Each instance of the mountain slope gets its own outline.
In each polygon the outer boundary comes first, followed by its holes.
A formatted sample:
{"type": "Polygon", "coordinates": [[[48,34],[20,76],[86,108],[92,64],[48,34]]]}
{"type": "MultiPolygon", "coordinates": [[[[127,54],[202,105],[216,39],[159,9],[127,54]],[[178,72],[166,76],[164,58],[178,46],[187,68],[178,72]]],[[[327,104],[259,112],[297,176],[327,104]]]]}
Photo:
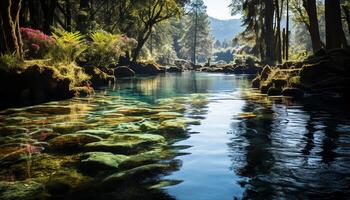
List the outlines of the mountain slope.
{"type": "Polygon", "coordinates": [[[215,38],[215,40],[224,41],[225,39],[227,40],[231,40],[239,33],[243,31],[243,27],[241,27],[241,21],[240,19],[236,19],[222,20],[211,17],[209,17],[209,20],[211,25],[212,33],[215,38]]]}

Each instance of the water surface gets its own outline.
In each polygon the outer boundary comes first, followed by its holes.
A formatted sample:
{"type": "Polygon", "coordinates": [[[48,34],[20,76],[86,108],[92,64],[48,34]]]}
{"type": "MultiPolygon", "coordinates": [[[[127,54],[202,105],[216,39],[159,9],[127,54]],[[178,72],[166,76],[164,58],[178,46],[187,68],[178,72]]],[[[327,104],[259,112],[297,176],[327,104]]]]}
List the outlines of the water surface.
{"type": "MultiPolygon", "coordinates": [[[[178,164],[177,168],[159,176],[153,177],[156,181],[175,180],[177,184],[162,187],[153,193],[143,188],[147,180],[121,187],[129,193],[121,195],[117,189],[104,190],[88,196],[93,199],[157,199],[201,200],[250,199],[350,199],[350,120],[349,109],[346,103],[338,99],[325,99],[318,97],[308,97],[301,101],[294,101],[290,99],[270,98],[256,94],[250,88],[249,77],[219,74],[197,73],[184,73],[182,74],[170,74],[153,77],[141,77],[129,80],[120,80],[116,85],[99,90],[96,95],[89,100],[83,99],[75,99],[50,104],[75,107],[75,112],[72,108],[67,116],[53,109],[48,113],[35,113],[35,109],[25,111],[31,123],[40,120],[40,127],[47,127],[50,123],[81,122],[96,127],[119,131],[106,120],[106,114],[115,112],[120,106],[134,106],[153,108],[166,105],[181,106],[185,117],[199,120],[201,124],[195,124],[187,126],[187,137],[167,141],[180,152],[172,160],[178,164]]],[[[19,121],[6,119],[20,116],[24,111],[13,109],[2,112],[1,119],[5,120],[2,125],[7,126],[19,121]]],[[[85,199],[86,189],[73,195],[75,199],[85,199]]]]}

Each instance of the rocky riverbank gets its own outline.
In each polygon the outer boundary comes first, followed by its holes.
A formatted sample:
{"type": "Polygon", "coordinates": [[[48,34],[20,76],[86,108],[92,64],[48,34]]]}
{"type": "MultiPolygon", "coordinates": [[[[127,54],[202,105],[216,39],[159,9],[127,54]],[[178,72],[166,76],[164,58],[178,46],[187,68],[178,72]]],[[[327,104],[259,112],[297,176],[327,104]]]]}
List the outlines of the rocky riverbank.
{"type": "Polygon", "coordinates": [[[20,67],[8,69],[0,67],[0,92],[2,97],[0,100],[0,109],[11,107],[25,106],[38,104],[50,101],[66,99],[78,96],[87,96],[94,93],[94,88],[114,83],[117,78],[132,77],[136,75],[153,75],[165,72],[165,69],[155,64],[149,63],[144,63],[132,62],[125,66],[118,65],[107,67],[81,67],[74,64],[74,63],[62,66],[53,66],[42,61],[29,61],[24,63],[20,67]]]}
{"type": "Polygon", "coordinates": [[[348,67],[350,62],[350,49],[349,47],[345,49],[336,49],[328,51],[322,50],[306,59],[302,61],[287,62],[282,65],[272,66],[265,66],[252,82],[252,87],[260,89],[261,93],[271,96],[289,96],[297,98],[301,98],[306,94],[314,94],[337,95],[345,97],[349,97],[350,92],[350,68],[348,67]]]}

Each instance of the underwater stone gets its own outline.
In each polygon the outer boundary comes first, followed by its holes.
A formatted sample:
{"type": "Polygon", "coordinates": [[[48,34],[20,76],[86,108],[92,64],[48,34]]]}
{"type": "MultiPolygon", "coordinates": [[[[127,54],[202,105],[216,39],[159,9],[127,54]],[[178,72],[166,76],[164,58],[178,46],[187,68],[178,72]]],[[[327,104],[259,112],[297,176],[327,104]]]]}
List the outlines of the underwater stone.
{"type": "Polygon", "coordinates": [[[118,172],[109,176],[103,180],[103,184],[107,184],[108,185],[112,184],[116,184],[129,179],[133,179],[142,178],[150,176],[164,172],[171,168],[172,167],[168,164],[150,164],[138,167],[128,170],[120,172],[118,172]]]}
{"type": "Polygon", "coordinates": [[[129,158],[128,156],[122,155],[114,155],[113,153],[105,152],[89,152],[81,155],[81,159],[82,159],[80,163],[81,168],[87,171],[96,171],[103,170],[118,169],[120,163],[121,163],[129,158]]]}
{"type": "Polygon", "coordinates": [[[74,170],[62,170],[55,173],[51,176],[50,177],[46,184],[46,188],[50,194],[54,195],[54,196],[59,198],[57,199],[63,199],[58,197],[65,195],[73,191],[73,189],[79,186],[80,184],[84,179],[83,175],[79,173],[74,170]]]}
{"type": "Polygon", "coordinates": [[[41,184],[34,181],[20,181],[10,182],[0,181],[0,199],[3,200],[32,200],[41,199],[40,196],[43,196],[44,192],[44,186],[41,184]]]}
{"type": "Polygon", "coordinates": [[[102,141],[90,143],[86,145],[85,146],[85,150],[88,151],[103,151],[115,153],[125,154],[136,153],[144,149],[148,149],[154,147],[152,146],[162,145],[166,142],[163,136],[152,134],[114,134],[107,139],[102,141]]]}
{"type": "Polygon", "coordinates": [[[103,140],[100,137],[88,134],[76,133],[77,134],[72,134],[62,135],[52,139],[48,141],[51,148],[55,150],[64,151],[74,151],[79,150],[86,144],[94,142],[95,142],[103,140]]]}
{"type": "Polygon", "coordinates": [[[101,137],[102,138],[106,138],[114,134],[114,132],[112,131],[100,129],[89,129],[85,130],[81,130],[76,132],[76,134],[87,134],[101,137]]]}

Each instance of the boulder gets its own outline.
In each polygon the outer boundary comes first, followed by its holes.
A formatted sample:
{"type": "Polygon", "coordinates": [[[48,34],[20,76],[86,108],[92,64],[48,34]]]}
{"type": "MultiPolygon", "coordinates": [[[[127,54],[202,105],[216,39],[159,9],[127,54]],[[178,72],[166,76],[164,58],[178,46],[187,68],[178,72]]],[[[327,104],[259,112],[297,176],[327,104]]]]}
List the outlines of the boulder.
{"type": "Polygon", "coordinates": [[[114,134],[107,139],[102,141],[90,143],[85,145],[85,151],[99,151],[116,153],[121,154],[129,154],[136,153],[143,150],[152,148],[157,146],[161,146],[165,144],[165,140],[163,136],[152,134],[114,134]]]}
{"type": "Polygon", "coordinates": [[[268,65],[266,65],[263,69],[261,73],[261,80],[266,80],[271,72],[271,67],[268,65]]]}
{"type": "Polygon", "coordinates": [[[120,77],[131,77],[135,76],[135,72],[133,70],[126,66],[120,66],[114,69],[114,73],[117,78],[120,77]]]}
{"type": "Polygon", "coordinates": [[[267,94],[268,91],[271,86],[272,88],[272,83],[266,83],[268,84],[264,83],[266,84],[261,85],[260,88],[261,93],[266,94],[267,94]]]}
{"type": "Polygon", "coordinates": [[[163,172],[163,173],[171,169],[171,165],[167,164],[147,164],[149,165],[145,165],[128,170],[120,172],[118,172],[107,177],[103,180],[103,184],[112,185],[118,184],[121,182],[126,181],[131,179],[133,180],[142,178],[142,179],[146,177],[159,174],[163,172]]]}
{"type": "Polygon", "coordinates": [[[283,88],[282,94],[283,96],[287,96],[295,98],[302,98],[304,96],[304,92],[301,90],[297,88],[285,88],[284,90],[283,88]]]}
{"type": "Polygon", "coordinates": [[[172,66],[168,68],[167,71],[167,72],[176,73],[180,73],[184,70],[183,69],[179,67],[172,66]]]}
{"type": "Polygon", "coordinates": [[[97,142],[103,140],[100,137],[88,134],[76,133],[77,134],[72,134],[62,135],[54,138],[48,141],[49,144],[51,149],[54,150],[68,152],[77,151],[81,150],[84,145],[90,143],[97,142]]]}
{"type": "Polygon", "coordinates": [[[0,199],[3,200],[31,200],[44,199],[45,194],[45,190],[43,185],[34,181],[26,180],[28,181],[20,181],[10,182],[0,181],[0,199]]]}
{"type": "Polygon", "coordinates": [[[74,189],[78,187],[84,179],[83,175],[75,171],[71,170],[67,171],[68,170],[61,170],[57,172],[52,174],[49,178],[46,184],[46,190],[53,196],[58,198],[53,198],[56,199],[63,199],[63,197],[70,193],[74,191],[74,189]]]}
{"type": "Polygon", "coordinates": [[[282,94],[282,90],[280,88],[276,88],[272,87],[268,89],[267,95],[270,96],[278,96],[282,94]]]}
{"type": "Polygon", "coordinates": [[[286,79],[273,79],[272,82],[275,88],[279,88],[280,89],[286,86],[288,82],[287,81],[286,79]]]}
{"type": "Polygon", "coordinates": [[[259,76],[255,77],[252,81],[252,87],[255,88],[260,88],[260,81],[261,81],[259,76]]]}
{"type": "Polygon", "coordinates": [[[130,157],[123,155],[116,155],[112,153],[106,152],[88,152],[81,155],[80,167],[85,171],[92,172],[98,172],[101,170],[107,170],[118,169],[119,165],[130,157]]]}
{"type": "Polygon", "coordinates": [[[114,132],[109,130],[99,129],[87,129],[85,130],[81,130],[76,132],[76,134],[85,134],[97,136],[103,138],[107,138],[112,135],[114,134],[114,132]]]}
{"type": "Polygon", "coordinates": [[[136,73],[134,74],[138,74],[155,75],[160,73],[164,73],[164,71],[161,67],[154,63],[147,63],[131,62],[129,66],[129,68],[133,70],[136,73]]]}
{"type": "MultiPolygon", "coordinates": [[[[108,74],[96,67],[86,67],[85,70],[86,73],[91,76],[90,80],[93,86],[96,87],[106,85],[113,83],[114,83],[115,79],[115,76],[111,75],[108,74]]],[[[108,69],[105,69],[105,71],[108,71],[108,69]]]]}

